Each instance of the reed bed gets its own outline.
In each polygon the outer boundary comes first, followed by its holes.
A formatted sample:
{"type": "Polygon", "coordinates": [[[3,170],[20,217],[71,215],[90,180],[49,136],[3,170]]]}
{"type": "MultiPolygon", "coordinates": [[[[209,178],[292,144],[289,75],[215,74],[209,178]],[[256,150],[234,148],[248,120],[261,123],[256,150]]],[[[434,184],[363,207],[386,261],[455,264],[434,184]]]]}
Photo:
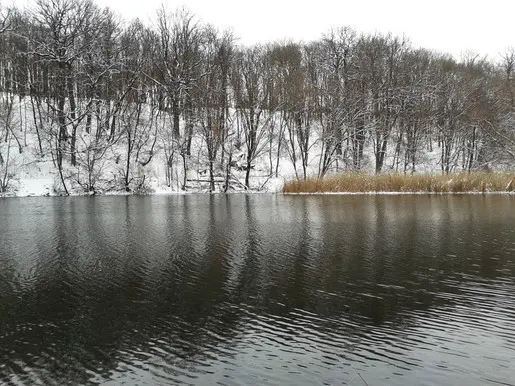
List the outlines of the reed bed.
{"type": "Polygon", "coordinates": [[[513,192],[515,188],[515,173],[496,173],[478,172],[476,173],[456,173],[445,175],[428,174],[412,175],[390,174],[372,175],[356,173],[349,173],[327,177],[322,179],[315,178],[293,181],[286,183],[283,188],[283,193],[353,193],[384,192],[417,193],[476,193],[499,192],[513,192]]]}

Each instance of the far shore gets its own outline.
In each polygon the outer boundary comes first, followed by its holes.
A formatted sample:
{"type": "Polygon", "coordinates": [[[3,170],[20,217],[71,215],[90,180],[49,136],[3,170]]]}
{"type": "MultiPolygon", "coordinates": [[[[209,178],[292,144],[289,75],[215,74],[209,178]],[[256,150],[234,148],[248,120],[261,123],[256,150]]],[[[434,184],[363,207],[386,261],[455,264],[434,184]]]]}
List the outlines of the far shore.
{"type": "MultiPolygon", "coordinates": [[[[477,172],[473,173],[429,174],[410,175],[390,174],[373,175],[357,173],[347,173],[320,178],[311,178],[286,182],[282,188],[278,186],[276,191],[231,191],[226,193],[218,192],[210,194],[274,194],[297,195],[454,195],[515,194],[515,173],[499,173],[477,172]]],[[[200,194],[209,194],[209,192],[201,190],[179,191],[162,186],[156,186],[143,192],[109,191],[98,191],[94,193],[70,191],[70,197],[99,196],[166,196],[200,194]]],[[[31,180],[18,191],[0,194],[0,198],[20,197],[58,197],[63,196],[52,190],[46,180],[31,180]]]]}

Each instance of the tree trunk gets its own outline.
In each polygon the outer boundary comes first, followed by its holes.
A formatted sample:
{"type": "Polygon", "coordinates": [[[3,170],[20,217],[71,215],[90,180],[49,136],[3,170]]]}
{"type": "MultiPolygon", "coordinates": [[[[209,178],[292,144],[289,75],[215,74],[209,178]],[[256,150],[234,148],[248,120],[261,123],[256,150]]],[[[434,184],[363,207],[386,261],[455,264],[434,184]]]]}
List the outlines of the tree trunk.
{"type": "Polygon", "coordinates": [[[246,189],[250,189],[250,175],[252,163],[250,158],[248,158],[247,161],[246,165],[245,184],[246,189]]]}
{"type": "Polygon", "coordinates": [[[180,138],[180,116],[179,105],[178,101],[176,97],[174,97],[172,103],[173,126],[173,134],[175,141],[179,142],[180,138]]]}
{"type": "Polygon", "coordinates": [[[67,82],[68,92],[68,96],[70,107],[70,114],[72,121],[72,131],[70,148],[71,158],[71,162],[72,166],[76,166],[76,145],[77,125],[78,127],[77,119],[77,115],[76,111],[77,109],[75,97],[74,86],[72,79],[72,72],[73,70],[71,65],[68,65],[68,73],[67,82]]]}
{"type": "Polygon", "coordinates": [[[130,130],[128,130],[127,139],[127,153],[125,169],[125,180],[124,178],[125,191],[128,192],[130,191],[129,183],[130,181],[129,175],[130,171],[130,164],[132,149],[132,144],[130,130]]]}
{"type": "Polygon", "coordinates": [[[32,107],[34,126],[36,131],[38,142],[39,154],[43,157],[43,153],[41,137],[39,129],[41,122],[38,124],[37,114],[36,113],[36,108],[38,111],[40,110],[39,105],[40,101],[36,100],[37,108],[34,101],[35,97],[32,93],[32,86],[31,89],[31,93],[30,98],[32,107]]]}
{"type": "Polygon", "coordinates": [[[212,159],[210,159],[209,163],[209,167],[210,185],[210,191],[211,193],[215,191],[214,171],[213,167],[213,163],[214,163],[212,159]]]}
{"type": "Polygon", "coordinates": [[[60,170],[62,167],[62,163],[63,155],[62,151],[63,143],[67,138],[66,122],[64,113],[64,109],[65,101],[64,97],[61,97],[58,102],[58,115],[59,131],[57,141],[57,163],[60,170]]]}
{"type": "Polygon", "coordinates": [[[383,139],[377,147],[376,161],[376,165],[375,170],[376,174],[380,174],[381,173],[385,158],[387,147],[387,141],[383,139]]]}

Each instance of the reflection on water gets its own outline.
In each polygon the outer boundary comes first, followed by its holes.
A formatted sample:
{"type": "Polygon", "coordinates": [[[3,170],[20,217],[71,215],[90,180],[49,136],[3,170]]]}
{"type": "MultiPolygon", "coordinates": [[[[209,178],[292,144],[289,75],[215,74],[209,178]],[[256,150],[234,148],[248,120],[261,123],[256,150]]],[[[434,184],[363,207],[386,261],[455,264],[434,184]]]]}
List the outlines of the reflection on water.
{"type": "Polygon", "coordinates": [[[152,385],[157,384],[341,384],[368,385],[452,385],[515,384],[515,197],[511,196],[198,196],[126,197],[12,199],[0,200],[0,383],[9,385],[124,384],[152,385]]]}

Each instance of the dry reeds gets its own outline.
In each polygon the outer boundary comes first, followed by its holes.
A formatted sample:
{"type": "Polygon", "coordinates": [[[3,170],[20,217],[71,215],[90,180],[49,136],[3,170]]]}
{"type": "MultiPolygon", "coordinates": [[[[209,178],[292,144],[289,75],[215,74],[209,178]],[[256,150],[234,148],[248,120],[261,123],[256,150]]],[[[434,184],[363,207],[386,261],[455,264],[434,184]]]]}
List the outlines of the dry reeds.
{"type": "Polygon", "coordinates": [[[510,192],[515,190],[515,175],[507,173],[493,173],[479,172],[477,173],[457,173],[445,175],[424,174],[418,175],[406,175],[394,174],[372,175],[351,173],[327,177],[322,179],[314,178],[289,182],[283,187],[283,193],[323,193],[330,192],[353,193],[384,192],[419,193],[450,193],[487,192],[510,192]]]}

